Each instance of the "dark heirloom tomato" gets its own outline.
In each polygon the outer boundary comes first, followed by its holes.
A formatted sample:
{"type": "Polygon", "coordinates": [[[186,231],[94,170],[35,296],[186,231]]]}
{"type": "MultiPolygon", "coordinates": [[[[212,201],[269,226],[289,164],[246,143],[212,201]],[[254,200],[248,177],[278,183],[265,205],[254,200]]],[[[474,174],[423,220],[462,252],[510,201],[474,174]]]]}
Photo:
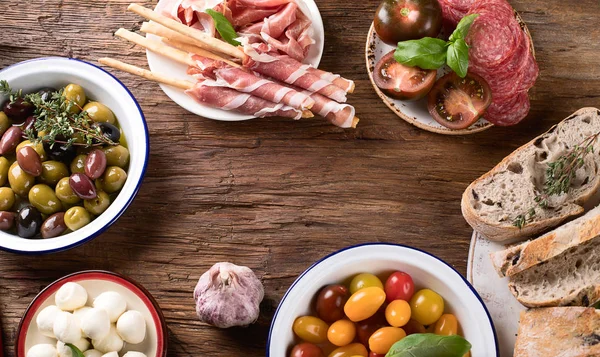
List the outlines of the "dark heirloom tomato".
{"type": "Polygon", "coordinates": [[[329,285],[322,288],[317,298],[316,306],[317,316],[327,323],[331,323],[344,318],[344,306],[350,295],[348,289],[342,285],[329,285]]]}
{"type": "Polygon", "coordinates": [[[385,316],[385,309],[380,309],[376,314],[366,320],[360,321],[356,323],[358,340],[364,345],[368,346],[368,341],[372,334],[380,328],[388,325],[385,316]]]}
{"type": "Polygon", "coordinates": [[[442,23],[442,15],[441,8],[437,0],[383,0],[376,12],[374,23],[375,30],[382,41],[395,46],[397,42],[428,37],[437,37],[441,29],[442,23]]]}
{"type": "Polygon", "coordinates": [[[437,122],[451,129],[463,129],[468,127],[478,120],[483,114],[492,101],[492,96],[490,88],[484,79],[474,74],[468,73],[465,78],[460,78],[456,73],[452,72],[440,78],[435,84],[428,96],[428,111],[437,122]]]}
{"type": "Polygon", "coordinates": [[[324,357],[324,354],[320,347],[314,344],[305,342],[294,346],[291,352],[290,357],[324,357]]]}
{"type": "Polygon", "coordinates": [[[431,89],[435,82],[437,70],[425,70],[418,67],[409,67],[399,63],[394,58],[394,51],[391,51],[379,60],[376,65],[374,70],[373,77],[376,85],[387,95],[393,98],[403,100],[417,100],[423,98],[431,89]]]}

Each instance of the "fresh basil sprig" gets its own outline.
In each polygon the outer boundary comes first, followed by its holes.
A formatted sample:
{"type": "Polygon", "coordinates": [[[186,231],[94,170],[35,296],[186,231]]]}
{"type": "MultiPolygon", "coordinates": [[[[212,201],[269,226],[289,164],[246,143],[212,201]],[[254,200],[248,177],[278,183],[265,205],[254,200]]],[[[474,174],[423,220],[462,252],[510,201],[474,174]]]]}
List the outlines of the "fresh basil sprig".
{"type": "Polygon", "coordinates": [[[239,37],[234,28],[227,18],[221,13],[211,9],[206,9],[206,13],[212,17],[215,23],[216,29],[223,39],[230,44],[238,47],[241,43],[234,39],[239,37]]]}
{"type": "Polygon", "coordinates": [[[463,79],[466,76],[468,68],[468,46],[465,41],[465,39],[474,20],[480,15],[472,14],[462,18],[455,30],[451,35],[448,41],[436,38],[426,37],[416,40],[412,40],[399,42],[394,55],[396,61],[402,64],[413,67],[419,67],[425,69],[437,69],[446,64],[463,79]]]}
{"type": "Polygon", "coordinates": [[[64,345],[68,346],[70,348],[74,357],[84,357],[84,354],[75,346],[72,344],[68,343],[64,345]]]}
{"type": "Polygon", "coordinates": [[[463,357],[471,348],[471,344],[461,336],[456,335],[444,336],[432,334],[411,334],[393,345],[386,355],[386,357],[463,357]]]}

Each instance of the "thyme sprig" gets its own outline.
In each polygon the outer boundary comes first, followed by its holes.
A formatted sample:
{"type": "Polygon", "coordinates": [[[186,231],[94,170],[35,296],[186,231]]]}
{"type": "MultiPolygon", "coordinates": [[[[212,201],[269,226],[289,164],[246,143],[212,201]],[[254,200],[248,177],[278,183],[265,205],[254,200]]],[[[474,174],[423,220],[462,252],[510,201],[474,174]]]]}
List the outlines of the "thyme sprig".
{"type": "MultiPolygon", "coordinates": [[[[584,166],[584,160],[587,155],[594,152],[594,144],[600,136],[600,131],[584,139],[581,144],[577,145],[571,150],[559,157],[556,161],[548,163],[545,175],[546,179],[544,183],[543,191],[537,195],[534,199],[538,206],[544,209],[548,208],[549,204],[549,197],[556,195],[560,195],[569,191],[573,180],[576,176],[577,170],[584,166]]],[[[521,229],[535,218],[535,206],[525,214],[518,215],[513,221],[513,225],[521,229]]]]}
{"type": "Polygon", "coordinates": [[[34,116],[36,119],[34,126],[35,130],[29,129],[25,130],[25,137],[34,143],[45,142],[51,147],[56,143],[68,146],[85,146],[118,145],[111,140],[103,135],[101,128],[93,125],[94,122],[86,111],[74,102],[69,100],[65,97],[62,89],[52,94],[50,98],[46,100],[38,93],[32,93],[24,95],[21,90],[13,91],[8,82],[3,79],[0,83],[0,93],[9,97],[10,102],[14,102],[16,99],[21,98],[34,107],[34,116]],[[43,136],[39,137],[35,132],[41,132],[45,133],[43,136]],[[73,107],[77,107],[79,111],[77,114],[73,107]]]}

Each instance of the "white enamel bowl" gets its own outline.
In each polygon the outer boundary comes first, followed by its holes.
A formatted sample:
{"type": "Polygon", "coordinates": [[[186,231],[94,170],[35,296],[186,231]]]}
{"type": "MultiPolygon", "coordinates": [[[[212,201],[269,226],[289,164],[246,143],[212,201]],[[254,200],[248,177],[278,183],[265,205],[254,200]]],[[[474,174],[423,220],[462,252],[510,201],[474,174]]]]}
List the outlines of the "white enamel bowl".
{"type": "Polygon", "coordinates": [[[64,277],[52,283],[38,294],[33,300],[25,312],[17,331],[15,346],[15,356],[24,357],[31,346],[42,343],[56,344],[56,340],[43,335],[39,332],[36,322],[37,314],[47,306],[55,304],[55,295],[61,286],[68,282],[76,282],[85,288],[88,294],[88,300],[85,306],[91,306],[95,298],[102,293],[108,291],[114,291],[120,294],[125,298],[127,305],[127,310],[134,310],[141,313],[146,323],[146,335],[144,341],[139,344],[133,345],[126,343],[120,355],[128,351],[136,351],[144,353],[148,357],[166,357],[168,339],[166,322],[158,304],[147,290],[131,279],[115,273],[104,271],[82,271],[64,277]]]}
{"type": "MultiPolygon", "coordinates": [[[[103,232],[121,216],[134,198],[140,187],[146,168],[149,155],[148,129],[141,108],[129,90],[116,78],[104,70],[89,63],[74,59],[55,57],[48,57],[22,62],[8,67],[0,72],[0,80],[7,80],[13,89],[21,89],[25,92],[47,87],[61,88],[70,83],[80,84],[84,89],[88,97],[107,105],[115,114],[126,138],[130,153],[130,160],[127,179],[123,188],[107,210],[86,226],[74,232],[51,239],[24,239],[12,234],[0,232],[0,249],[25,254],[57,252],[72,248],[89,241],[103,232]]],[[[1,103],[6,98],[0,98],[1,103]]]]}
{"type": "Polygon", "coordinates": [[[440,259],[428,253],[406,246],[382,243],[369,243],[343,249],[328,256],[317,262],[300,275],[288,290],[279,305],[272,322],[267,345],[267,357],[287,356],[292,346],[296,343],[292,330],[293,321],[298,317],[312,313],[310,305],[319,289],[326,285],[344,282],[353,275],[364,272],[376,274],[388,274],[397,270],[404,271],[412,276],[416,289],[427,288],[434,290],[444,298],[446,312],[452,313],[457,317],[464,336],[472,345],[471,356],[499,357],[498,346],[494,326],[489,314],[482,300],[470,284],[452,267],[440,259]]]}
{"type": "MultiPolygon", "coordinates": [[[[245,115],[205,106],[199,103],[184,93],[184,91],[167,85],[161,84],[160,86],[164,93],[176,103],[183,108],[195,114],[203,117],[221,121],[237,121],[253,119],[256,117],[249,115],[245,115]]],[[[311,46],[308,55],[304,62],[312,65],[316,67],[319,65],[323,52],[324,46],[324,29],[322,19],[317,6],[314,0],[300,0],[298,3],[303,13],[312,20],[313,37],[316,43],[311,46]]],[[[184,80],[195,81],[192,76],[187,75],[187,66],[150,51],[147,51],[147,57],[149,68],[153,71],[163,74],[169,77],[184,80]]],[[[145,37],[160,41],[159,37],[149,34],[145,37]]]]}

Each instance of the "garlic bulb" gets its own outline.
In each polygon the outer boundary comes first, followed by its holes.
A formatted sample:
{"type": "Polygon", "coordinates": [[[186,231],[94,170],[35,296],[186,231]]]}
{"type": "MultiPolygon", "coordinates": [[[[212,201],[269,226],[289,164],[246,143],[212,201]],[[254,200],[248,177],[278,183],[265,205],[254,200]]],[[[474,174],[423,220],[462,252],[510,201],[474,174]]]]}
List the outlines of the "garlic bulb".
{"type": "Polygon", "coordinates": [[[201,321],[221,328],[228,328],[234,326],[246,326],[257,321],[259,314],[259,306],[264,296],[264,289],[261,282],[250,268],[225,262],[216,264],[201,276],[196,286],[194,293],[196,304],[196,311],[201,321]]]}

